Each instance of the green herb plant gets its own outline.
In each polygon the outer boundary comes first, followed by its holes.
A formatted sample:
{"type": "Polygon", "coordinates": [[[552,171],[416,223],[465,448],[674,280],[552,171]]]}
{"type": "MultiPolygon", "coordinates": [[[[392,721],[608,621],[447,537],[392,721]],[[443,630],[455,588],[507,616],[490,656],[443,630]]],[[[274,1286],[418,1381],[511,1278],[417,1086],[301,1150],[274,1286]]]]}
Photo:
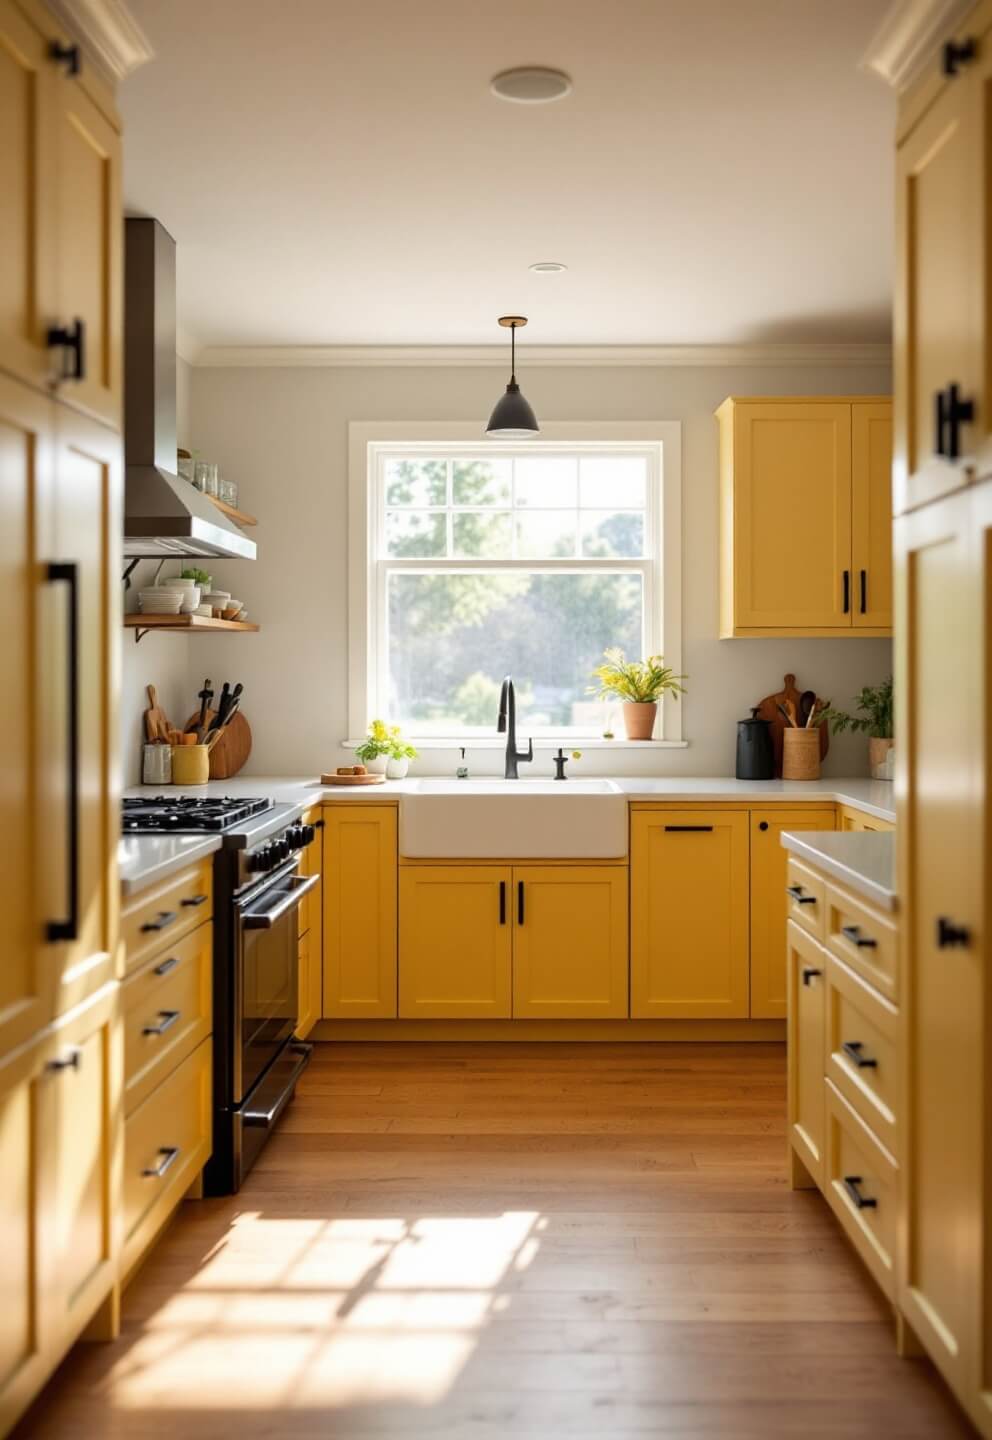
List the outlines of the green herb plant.
{"type": "Polygon", "coordinates": [[[891,676],[876,687],[864,687],[856,699],[856,709],[862,713],[853,715],[829,706],[821,712],[819,719],[828,721],[835,734],[849,730],[866,734],[871,738],[888,739],[893,738],[893,681],[891,676]]]}
{"type": "Polygon", "coordinates": [[[604,651],[605,663],[594,669],[593,676],[598,684],[588,687],[587,693],[595,695],[600,700],[618,700],[626,703],[655,704],[668,693],[675,699],[686,691],[680,682],[689,677],[676,674],[664,664],[664,656],[650,656],[643,660],[627,661],[623,650],[612,646],[604,651]]]}

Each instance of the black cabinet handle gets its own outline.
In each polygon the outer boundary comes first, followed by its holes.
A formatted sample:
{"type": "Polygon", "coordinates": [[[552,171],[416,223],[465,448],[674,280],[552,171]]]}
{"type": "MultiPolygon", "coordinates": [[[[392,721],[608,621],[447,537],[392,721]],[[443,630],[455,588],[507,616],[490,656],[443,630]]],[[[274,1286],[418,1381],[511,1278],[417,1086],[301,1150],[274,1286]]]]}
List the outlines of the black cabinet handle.
{"type": "Polygon", "coordinates": [[[143,1169],[142,1176],[146,1178],[162,1179],[182,1152],[179,1147],[160,1147],[158,1153],[162,1158],[157,1165],[143,1169]]]}
{"type": "Polygon", "coordinates": [[[48,50],[49,58],[58,64],[63,65],[68,76],[77,76],[81,71],[81,56],[80,47],[75,44],[64,45],[56,41],[51,43],[48,50]]]}
{"type": "Polygon", "coordinates": [[[843,1184],[850,1198],[858,1210],[869,1208],[877,1208],[877,1199],[862,1196],[859,1188],[863,1181],[862,1176],[843,1176],[843,1184]]]}
{"type": "Polygon", "coordinates": [[[69,1069],[77,1071],[81,1068],[82,1051],[79,1047],[73,1047],[67,1051],[65,1055],[47,1062],[45,1066],[46,1072],[57,1073],[69,1069]]]}
{"type": "Polygon", "coordinates": [[[841,935],[852,944],[859,948],[877,948],[877,940],[861,934],[859,925],[846,925],[841,928],[841,935]]]}
{"type": "Polygon", "coordinates": [[[860,569],[860,613],[863,615],[867,613],[867,571],[864,569],[860,569]]]}
{"type": "Polygon", "coordinates": [[[941,916],[936,920],[937,948],[966,948],[970,943],[971,936],[969,931],[966,927],[954,925],[947,917],[941,916]]]}
{"type": "Polygon", "coordinates": [[[802,982],[804,986],[809,986],[813,978],[821,977],[822,973],[820,969],[812,967],[804,967],[802,971],[802,982]]]}
{"type": "Polygon", "coordinates": [[[863,1042],[842,1042],[842,1051],[846,1057],[852,1061],[859,1068],[877,1068],[877,1060],[873,1058],[862,1055],[863,1042]]]}
{"type": "Polygon", "coordinates": [[[191,897],[185,898],[180,902],[183,907],[198,907],[207,901],[209,897],[205,892],[191,897]]]}
{"type": "Polygon", "coordinates": [[[523,880],[518,881],[518,904],[517,923],[523,927],[525,916],[525,888],[523,880]]]}
{"type": "Polygon", "coordinates": [[[161,977],[171,972],[180,963],[178,957],[169,957],[154,967],[154,974],[161,977]]]}
{"type": "Polygon", "coordinates": [[[707,833],[712,832],[714,828],[712,825],[664,825],[665,832],[678,833],[694,833],[692,832],[707,833]]]}
{"type": "Polygon", "coordinates": [[[843,572],[843,613],[846,614],[850,612],[850,571],[846,569],[843,572]]]}
{"type": "Polygon", "coordinates": [[[499,883],[499,924],[502,926],[506,924],[506,882],[502,879],[499,883]]]}
{"type": "Polygon", "coordinates": [[[960,427],[974,420],[974,401],[961,397],[960,386],[953,382],[935,396],[935,454],[951,460],[958,460],[961,454],[960,427]]]}
{"type": "Polygon", "coordinates": [[[977,44],[974,38],[969,36],[960,42],[949,40],[944,45],[942,53],[942,73],[949,78],[956,75],[960,67],[971,62],[976,58],[978,51],[977,44]]]}
{"type": "Polygon", "coordinates": [[[181,1015],[180,1010],[160,1010],[158,1013],[161,1018],[157,1025],[147,1025],[143,1027],[142,1033],[147,1036],[161,1036],[178,1021],[181,1015]]]}
{"type": "Polygon", "coordinates": [[[76,941],[79,931],[79,841],[80,807],[79,708],[79,639],[78,564],[74,562],[50,562],[47,568],[47,580],[51,583],[64,582],[67,587],[67,648],[67,770],[68,782],[66,844],[67,868],[67,914],[65,919],[49,921],[46,926],[46,936],[49,942],[76,941]]]}
{"type": "Polygon", "coordinates": [[[812,895],[806,895],[800,885],[791,885],[786,887],[786,893],[797,903],[801,905],[816,903],[816,897],[812,895]]]}
{"type": "Polygon", "coordinates": [[[64,352],[62,372],[59,379],[79,381],[84,380],[86,371],[85,322],[77,316],[71,328],[53,327],[47,330],[46,341],[48,348],[60,348],[64,352]]]}
{"type": "Polygon", "coordinates": [[[160,912],[155,919],[144,923],[140,928],[143,933],[160,931],[166,928],[178,918],[177,912],[160,912]]]}

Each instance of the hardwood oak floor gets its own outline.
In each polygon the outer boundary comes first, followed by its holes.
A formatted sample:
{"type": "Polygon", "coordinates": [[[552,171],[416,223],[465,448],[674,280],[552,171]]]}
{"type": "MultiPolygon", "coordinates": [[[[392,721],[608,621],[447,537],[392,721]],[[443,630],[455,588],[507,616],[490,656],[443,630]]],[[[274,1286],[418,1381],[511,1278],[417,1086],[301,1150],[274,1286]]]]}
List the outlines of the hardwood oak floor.
{"type": "Polygon", "coordinates": [[[339,1044],[318,1046],[296,1101],[238,1197],[187,1203],[125,1296],[123,1337],[112,1346],[77,1346],[16,1436],[156,1439],[394,1437],[401,1440],[555,1440],[561,1437],[667,1437],[671,1440],[916,1440],[972,1434],[929,1364],[896,1358],[891,1316],[818,1192],[790,1192],[786,1179],[784,1047],[774,1045],[598,1044],[339,1044]]]}

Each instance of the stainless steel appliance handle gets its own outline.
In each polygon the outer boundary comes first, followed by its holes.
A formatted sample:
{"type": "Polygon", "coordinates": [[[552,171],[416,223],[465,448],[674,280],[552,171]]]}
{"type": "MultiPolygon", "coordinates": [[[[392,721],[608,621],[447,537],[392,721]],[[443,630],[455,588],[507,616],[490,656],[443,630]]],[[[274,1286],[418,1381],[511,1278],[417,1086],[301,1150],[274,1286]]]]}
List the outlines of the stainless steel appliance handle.
{"type": "Polygon", "coordinates": [[[306,894],[319,884],[320,875],[305,877],[294,875],[290,877],[290,889],[271,909],[256,912],[248,911],[241,916],[241,923],[245,929],[270,929],[291,910],[297,908],[306,894]]]}

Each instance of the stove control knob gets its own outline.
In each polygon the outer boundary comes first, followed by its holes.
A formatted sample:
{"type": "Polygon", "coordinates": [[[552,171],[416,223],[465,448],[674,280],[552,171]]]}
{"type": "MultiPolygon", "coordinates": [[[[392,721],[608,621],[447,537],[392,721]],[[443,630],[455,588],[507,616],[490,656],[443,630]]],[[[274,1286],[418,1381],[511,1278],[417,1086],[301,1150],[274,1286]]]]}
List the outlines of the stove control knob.
{"type": "Polygon", "coordinates": [[[286,833],[286,841],[290,850],[295,850],[300,848],[303,844],[302,827],[297,824],[293,824],[286,833]]]}
{"type": "Polygon", "coordinates": [[[267,847],[263,847],[249,854],[247,858],[247,870],[251,873],[263,872],[269,868],[267,861],[267,847]]]}
{"type": "Polygon", "coordinates": [[[314,840],[316,836],[316,830],[313,824],[306,824],[301,827],[303,834],[302,844],[306,846],[310,845],[314,840]]]}
{"type": "Polygon", "coordinates": [[[274,854],[273,864],[277,864],[284,860],[289,856],[290,850],[288,839],[284,837],[272,843],[272,847],[274,854]]]}

